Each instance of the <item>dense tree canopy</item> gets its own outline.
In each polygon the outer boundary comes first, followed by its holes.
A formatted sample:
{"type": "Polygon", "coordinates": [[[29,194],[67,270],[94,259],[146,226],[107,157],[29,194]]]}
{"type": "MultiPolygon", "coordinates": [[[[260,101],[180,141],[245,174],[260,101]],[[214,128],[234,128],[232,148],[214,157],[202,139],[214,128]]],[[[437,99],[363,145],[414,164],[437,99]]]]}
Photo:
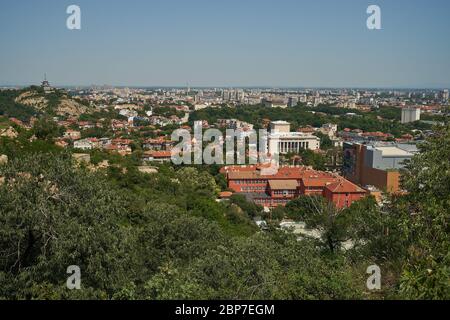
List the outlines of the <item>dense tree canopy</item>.
{"type": "Polygon", "coordinates": [[[287,217],[306,222],[308,226],[321,231],[321,239],[299,241],[295,235],[273,228],[261,232],[250,219],[263,213],[261,208],[247,202],[243,197],[234,196],[227,202],[216,202],[219,187],[216,182],[217,168],[160,166],[155,174],[142,174],[137,169],[138,162],[131,157],[112,160],[110,168],[93,171],[93,167],[75,162],[69,153],[51,147],[49,141],[20,138],[15,141],[4,138],[0,140],[0,153],[8,154],[9,162],[0,166],[0,298],[11,299],[340,299],[364,298],[449,299],[449,223],[450,127],[442,127],[420,147],[422,152],[406,166],[402,183],[409,193],[391,196],[381,208],[372,197],[353,204],[350,208],[338,211],[321,199],[302,197],[275,211],[268,218],[277,219],[287,217]],[[382,290],[376,293],[366,290],[366,267],[373,264],[380,265],[382,273],[382,290]],[[66,289],[67,269],[71,264],[81,267],[82,290],[66,289]],[[350,239],[355,245],[344,251],[341,244],[350,239]]]}
{"type": "MultiPolygon", "coordinates": [[[[400,123],[399,111],[391,108],[386,109],[382,108],[373,112],[364,112],[331,106],[324,105],[312,108],[301,105],[296,107],[283,109],[275,108],[270,108],[259,105],[253,106],[245,106],[214,108],[206,108],[192,113],[190,117],[191,122],[198,120],[206,120],[211,124],[215,123],[218,119],[227,119],[234,118],[254,124],[256,128],[262,128],[262,119],[268,119],[272,121],[282,120],[287,121],[291,124],[293,131],[302,126],[311,125],[315,127],[319,127],[327,123],[337,123],[340,130],[345,128],[358,129],[369,132],[379,131],[392,133],[394,136],[399,137],[403,134],[411,132],[417,124],[408,124],[404,125],[400,123]],[[357,115],[345,115],[348,113],[354,113],[357,115]]],[[[430,129],[432,125],[422,124],[419,129],[430,129]]]]}

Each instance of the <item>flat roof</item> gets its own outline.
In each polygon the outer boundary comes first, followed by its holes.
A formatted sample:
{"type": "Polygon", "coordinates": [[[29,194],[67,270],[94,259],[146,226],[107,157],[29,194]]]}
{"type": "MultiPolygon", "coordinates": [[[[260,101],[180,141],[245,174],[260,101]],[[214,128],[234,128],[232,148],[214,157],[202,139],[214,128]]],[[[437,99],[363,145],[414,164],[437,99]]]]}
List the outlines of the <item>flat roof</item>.
{"type": "Polygon", "coordinates": [[[407,157],[411,157],[414,155],[413,154],[397,147],[377,147],[374,149],[378,150],[382,152],[382,156],[387,157],[393,157],[398,156],[407,157]]]}
{"type": "Polygon", "coordinates": [[[286,125],[290,124],[289,122],[280,120],[278,121],[273,121],[270,123],[275,124],[286,125]]]}

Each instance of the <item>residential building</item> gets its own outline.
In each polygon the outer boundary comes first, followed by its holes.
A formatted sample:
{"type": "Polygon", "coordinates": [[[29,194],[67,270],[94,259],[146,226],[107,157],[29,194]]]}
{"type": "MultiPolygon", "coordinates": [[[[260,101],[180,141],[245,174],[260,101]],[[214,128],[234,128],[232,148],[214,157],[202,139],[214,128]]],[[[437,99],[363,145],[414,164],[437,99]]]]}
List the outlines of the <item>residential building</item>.
{"type": "Polygon", "coordinates": [[[162,163],[163,162],[167,162],[171,161],[171,151],[145,151],[143,154],[142,159],[143,161],[150,162],[158,162],[162,163]]]}
{"type": "Polygon", "coordinates": [[[402,124],[418,121],[420,120],[421,110],[419,107],[410,107],[406,108],[402,108],[401,121],[402,124]]]}
{"type": "Polygon", "coordinates": [[[74,148],[76,149],[85,150],[89,150],[93,149],[93,146],[90,140],[88,139],[81,139],[83,140],[78,140],[74,142],[74,148]]]}
{"type": "Polygon", "coordinates": [[[442,94],[442,98],[443,102],[447,104],[449,101],[449,91],[450,90],[446,89],[444,90],[443,90],[442,94]]]}
{"type": "Polygon", "coordinates": [[[263,99],[262,102],[265,107],[274,108],[283,108],[283,109],[288,107],[288,104],[282,99],[263,99]]]}
{"type": "Polygon", "coordinates": [[[288,107],[294,107],[298,105],[299,101],[300,100],[296,97],[289,97],[288,100],[288,107]]]}
{"type": "Polygon", "coordinates": [[[75,130],[69,129],[64,133],[63,137],[67,139],[73,140],[77,140],[81,139],[81,132],[75,130]]]}

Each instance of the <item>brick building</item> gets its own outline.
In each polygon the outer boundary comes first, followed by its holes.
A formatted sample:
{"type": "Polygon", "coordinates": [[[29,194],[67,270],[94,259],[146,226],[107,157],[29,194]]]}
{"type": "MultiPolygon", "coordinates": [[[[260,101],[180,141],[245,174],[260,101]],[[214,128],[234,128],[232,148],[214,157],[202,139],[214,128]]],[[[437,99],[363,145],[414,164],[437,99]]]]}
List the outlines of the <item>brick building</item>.
{"type": "Polygon", "coordinates": [[[268,175],[263,174],[260,166],[229,166],[221,169],[221,172],[227,176],[228,188],[237,193],[244,194],[249,200],[266,207],[271,207],[284,206],[290,201],[302,195],[320,195],[335,203],[338,208],[342,208],[350,206],[353,202],[365,197],[366,191],[352,183],[337,175],[325,172],[314,170],[308,167],[296,166],[280,167],[276,174],[268,175]]]}
{"type": "Polygon", "coordinates": [[[380,190],[394,193],[401,191],[400,180],[400,171],[404,166],[418,151],[416,145],[412,144],[380,143],[369,144],[353,143],[344,143],[344,167],[343,169],[345,178],[355,183],[365,187],[374,186],[380,190]]]}

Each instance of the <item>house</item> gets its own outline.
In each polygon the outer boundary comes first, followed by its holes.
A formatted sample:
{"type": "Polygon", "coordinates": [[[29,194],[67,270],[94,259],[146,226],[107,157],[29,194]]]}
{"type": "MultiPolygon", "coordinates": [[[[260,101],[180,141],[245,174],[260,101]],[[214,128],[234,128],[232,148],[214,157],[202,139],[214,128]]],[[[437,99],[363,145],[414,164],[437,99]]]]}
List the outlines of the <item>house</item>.
{"type": "Polygon", "coordinates": [[[67,129],[63,136],[66,139],[73,140],[77,140],[81,139],[81,135],[80,131],[73,130],[71,129],[67,129]]]}
{"type": "Polygon", "coordinates": [[[233,194],[234,193],[227,191],[223,191],[225,192],[220,192],[219,195],[218,199],[215,201],[219,202],[222,202],[229,201],[231,197],[233,194]]]}
{"type": "Polygon", "coordinates": [[[360,200],[365,197],[367,192],[361,188],[347,180],[342,178],[337,181],[330,184],[326,185],[323,192],[323,196],[327,199],[335,204],[338,209],[348,208],[354,202],[360,200]]]}
{"type": "Polygon", "coordinates": [[[226,199],[230,198],[233,194],[232,192],[228,191],[223,191],[225,192],[220,192],[219,197],[221,199],[226,199]]]}
{"type": "Polygon", "coordinates": [[[76,149],[85,150],[89,150],[93,149],[93,146],[90,140],[88,139],[81,139],[83,140],[78,140],[74,142],[74,148],[76,149]]]}
{"type": "Polygon", "coordinates": [[[92,123],[88,121],[79,121],[78,123],[78,127],[85,130],[88,129],[95,128],[95,125],[92,123]]]}
{"type": "Polygon", "coordinates": [[[82,150],[87,150],[96,149],[100,148],[100,140],[96,138],[85,138],[87,139],[78,140],[74,142],[74,148],[82,150]]]}
{"type": "Polygon", "coordinates": [[[171,161],[171,151],[147,151],[143,153],[142,159],[143,161],[150,162],[167,162],[171,161]]]}
{"type": "Polygon", "coordinates": [[[174,142],[168,140],[164,137],[158,137],[160,138],[152,139],[148,139],[143,142],[143,148],[148,150],[159,151],[165,151],[170,150],[174,142]]]}
{"type": "Polygon", "coordinates": [[[111,121],[111,126],[114,132],[115,131],[125,129],[128,127],[128,121],[123,121],[114,119],[114,120],[111,121]]]}

